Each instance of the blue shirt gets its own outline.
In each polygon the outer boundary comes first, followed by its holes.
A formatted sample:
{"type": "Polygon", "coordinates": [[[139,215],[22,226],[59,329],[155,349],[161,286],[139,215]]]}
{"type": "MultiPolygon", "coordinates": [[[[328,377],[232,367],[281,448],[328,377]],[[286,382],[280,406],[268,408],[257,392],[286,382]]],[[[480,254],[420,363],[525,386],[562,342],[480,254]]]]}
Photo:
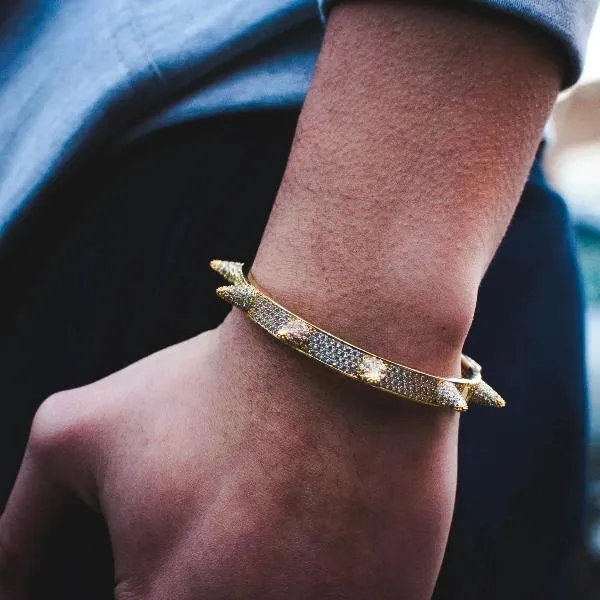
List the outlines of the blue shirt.
{"type": "MultiPolygon", "coordinates": [[[[40,196],[46,187],[64,172],[78,156],[93,156],[94,150],[176,122],[231,111],[265,108],[300,107],[310,84],[313,68],[320,48],[327,12],[334,1],[324,0],[4,0],[0,9],[0,237],[40,196]]],[[[472,4],[513,15],[551,34],[561,46],[566,58],[565,86],[574,82],[579,75],[586,43],[598,0],[471,0],[472,4]]]]}

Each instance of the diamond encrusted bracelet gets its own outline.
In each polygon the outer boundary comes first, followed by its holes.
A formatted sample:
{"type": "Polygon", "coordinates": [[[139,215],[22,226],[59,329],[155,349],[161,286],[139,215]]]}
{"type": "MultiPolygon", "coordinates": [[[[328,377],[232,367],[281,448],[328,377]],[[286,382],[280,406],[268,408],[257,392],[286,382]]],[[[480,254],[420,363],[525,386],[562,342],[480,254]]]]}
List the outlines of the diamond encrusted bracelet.
{"type": "Polygon", "coordinates": [[[504,400],[489,385],[482,381],[480,364],[462,354],[461,364],[462,378],[443,378],[427,374],[393,362],[366,351],[325,331],[281,306],[247,278],[243,271],[243,263],[230,261],[214,260],[209,265],[231,284],[217,288],[217,295],[245,312],[248,317],[273,336],[295,349],[343,375],[360,381],[380,390],[418,403],[465,412],[470,404],[477,404],[499,408],[506,406],[504,400]]]}

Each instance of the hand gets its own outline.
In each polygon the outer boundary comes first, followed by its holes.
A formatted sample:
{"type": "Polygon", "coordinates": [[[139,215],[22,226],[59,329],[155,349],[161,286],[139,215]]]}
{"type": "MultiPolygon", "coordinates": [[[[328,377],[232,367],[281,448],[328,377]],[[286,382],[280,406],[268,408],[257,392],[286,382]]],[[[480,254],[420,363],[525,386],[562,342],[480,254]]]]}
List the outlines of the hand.
{"type": "Polygon", "coordinates": [[[74,494],[106,518],[115,558],[117,600],[182,600],[222,598],[258,599],[285,598],[403,598],[414,600],[431,595],[431,561],[439,566],[450,521],[455,489],[457,414],[405,402],[334,374],[268,337],[235,309],[220,327],[151,356],[95,384],[53,396],[43,404],[36,417],[19,477],[0,523],[0,596],[6,600],[26,598],[26,587],[45,552],[53,547],[52,528],[74,494]],[[417,552],[424,569],[403,570],[404,558],[417,552]]]}

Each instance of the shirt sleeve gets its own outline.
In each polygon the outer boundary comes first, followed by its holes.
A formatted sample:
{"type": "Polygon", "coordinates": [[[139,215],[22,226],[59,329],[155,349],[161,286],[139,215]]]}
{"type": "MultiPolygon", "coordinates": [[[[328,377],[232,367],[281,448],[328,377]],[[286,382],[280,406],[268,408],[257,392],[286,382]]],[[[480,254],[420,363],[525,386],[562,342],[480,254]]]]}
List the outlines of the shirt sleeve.
{"type": "MultiPolygon", "coordinates": [[[[566,60],[566,70],[563,80],[563,88],[569,87],[575,83],[581,74],[588,40],[599,0],[470,0],[471,5],[487,7],[521,19],[535,26],[548,33],[558,41],[564,53],[566,60]]],[[[325,22],[329,11],[333,5],[342,0],[317,0],[322,21],[325,22]]],[[[464,0],[459,3],[464,7],[464,0]]]]}

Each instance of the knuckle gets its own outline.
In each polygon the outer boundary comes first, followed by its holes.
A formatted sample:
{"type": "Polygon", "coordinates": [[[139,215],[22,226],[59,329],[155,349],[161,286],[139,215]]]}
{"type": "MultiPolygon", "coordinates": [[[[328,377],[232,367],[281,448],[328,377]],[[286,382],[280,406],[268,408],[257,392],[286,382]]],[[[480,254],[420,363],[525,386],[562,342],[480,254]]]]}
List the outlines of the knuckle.
{"type": "Polygon", "coordinates": [[[93,424],[80,393],[76,391],[69,391],[56,393],[44,401],[37,411],[32,424],[29,443],[29,448],[32,452],[44,454],[67,446],[71,447],[75,443],[88,437],[93,424]]]}

